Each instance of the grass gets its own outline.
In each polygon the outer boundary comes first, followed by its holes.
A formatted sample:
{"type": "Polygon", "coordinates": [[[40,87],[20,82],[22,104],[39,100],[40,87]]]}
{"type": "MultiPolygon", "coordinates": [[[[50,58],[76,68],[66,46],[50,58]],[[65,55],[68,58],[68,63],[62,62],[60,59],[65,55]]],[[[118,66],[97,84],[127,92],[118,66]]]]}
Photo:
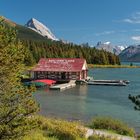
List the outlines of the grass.
{"type": "MultiPolygon", "coordinates": [[[[24,136],[22,140],[116,140],[118,138],[103,136],[95,135],[91,136],[87,139],[85,137],[86,131],[84,125],[78,122],[65,121],[65,120],[58,119],[48,118],[41,116],[35,116],[30,118],[32,119],[30,120],[35,119],[37,126],[39,127],[34,130],[31,130],[31,131],[28,135],[24,136]]],[[[128,127],[128,126],[120,121],[109,118],[97,117],[90,123],[89,127],[93,129],[103,129],[107,131],[108,132],[109,130],[112,134],[117,133],[123,135],[130,136],[134,136],[135,134],[133,129],[128,127]]]]}
{"type": "Polygon", "coordinates": [[[88,64],[88,68],[140,68],[140,66],[138,66],[132,65],[134,66],[126,65],[104,65],[92,64],[88,64]]]}
{"type": "Polygon", "coordinates": [[[59,119],[46,118],[41,116],[37,116],[32,119],[35,119],[38,126],[38,130],[37,130],[33,132],[32,131],[32,135],[30,134],[30,135],[23,138],[23,140],[47,140],[45,139],[54,140],[66,140],[67,137],[67,140],[75,140],[79,139],[80,140],[84,139],[85,133],[86,132],[83,126],[77,122],[71,122],[59,119]],[[40,138],[41,139],[36,139],[36,138],[40,138]],[[34,136],[32,137],[33,134],[34,136]]]}
{"type": "Polygon", "coordinates": [[[114,132],[118,134],[129,136],[135,137],[133,136],[135,136],[135,132],[134,129],[128,127],[128,125],[124,123],[119,120],[108,117],[95,117],[91,122],[89,126],[90,128],[95,129],[99,129],[108,130],[114,132]]]}
{"type": "Polygon", "coordinates": [[[41,130],[38,129],[34,131],[31,131],[29,135],[24,136],[22,140],[60,140],[58,138],[54,137],[45,136],[44,132],[41,130]]]}
{"type": "MultiPolygon", "coordinates": [[[[31,119],[35,119],[36,122],[38,127],[37,129],[31,131],[28,135],[24,136],[22,140],[117,140],[117,138],[109,137],[105,136],[93,135],[86,139],[85,136],[86,131],[84,125],[78,122],[73,122],[59,119],[45,118],[47,117],[37,116],[33,116],[35,117],[31,117],[31,119]]],[[[109,118],[104,118],[98,117],[93,120],[89,126],[94,129],[103,129],[108,130],[112,133],[112,137],[113,135],[112,131],[116,133],[130,136],[134,136],[135,133],[134,133],[133,129],[129,128],[123,123],[117,120],[116,120],[109,118]]]]}

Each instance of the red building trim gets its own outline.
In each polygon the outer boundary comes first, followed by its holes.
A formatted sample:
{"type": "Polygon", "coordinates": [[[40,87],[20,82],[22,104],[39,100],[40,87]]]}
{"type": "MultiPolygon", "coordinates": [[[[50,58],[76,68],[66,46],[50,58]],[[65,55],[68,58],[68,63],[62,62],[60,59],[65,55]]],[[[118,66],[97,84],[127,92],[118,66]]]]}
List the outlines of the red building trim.
{"type": "Polygon", "coordinates": [[[77,58],[51,58],[45,59],[43,57],[32,71],[33,74],[35,79],[45,79],[45,78],[57,80],[71,80],[71,79],[75,80],[86,79],[87,77],[87,66],[86,61],[85,59],[77,58]]]}

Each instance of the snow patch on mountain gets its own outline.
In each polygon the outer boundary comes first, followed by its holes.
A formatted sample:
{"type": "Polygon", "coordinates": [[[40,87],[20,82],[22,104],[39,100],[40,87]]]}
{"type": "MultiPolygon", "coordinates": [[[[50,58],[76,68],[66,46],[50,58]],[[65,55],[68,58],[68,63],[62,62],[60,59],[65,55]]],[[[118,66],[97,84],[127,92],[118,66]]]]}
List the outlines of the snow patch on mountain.
{"type": "Polygon", "coordinates": [[[109,42],[103,42],[105,43],[100,42],[99,41],[95,47],[96,47],[96,48],[101,50],[102,49],[112,53],[116,53],[114,54],[118,55],[126,48],[128,47],[126,46],[116,46],[111,44],[111,42],[107,41],[109,42]]]}
{"type": "Polygon", "coordinates": [[[118,46],[116,47],[120,48],[121,52],[122,51],[128,47],[129,46],[118,46]]]}
{"type": "Polygon", "coordinates": [[[111,44],[111,42],[105,42],[102,44],[107,45],[111,44]]]}
{"type": "Polygon", "coordinates": [[[47,37],[52,40],[58,41],[58,40],[50,30],[50,29],[40,22],[34,18],[31,18],[27,23],[25,26],[33,30],[41,35],[45,37],[47,37]]]}

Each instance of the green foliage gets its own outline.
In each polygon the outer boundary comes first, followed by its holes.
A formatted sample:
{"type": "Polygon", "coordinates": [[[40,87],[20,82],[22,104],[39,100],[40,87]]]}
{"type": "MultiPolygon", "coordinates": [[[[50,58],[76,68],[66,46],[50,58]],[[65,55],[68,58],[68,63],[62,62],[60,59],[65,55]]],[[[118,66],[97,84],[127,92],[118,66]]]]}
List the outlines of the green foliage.
{"type": "MultiPolygon", "coordinates": [[[[28,49],[29,51],[33,56],[32,60],[33,58],[37,63],[41,57],[50,58],[85,58],[87,61],[87,63],[94,64],[102,64],[106,65],[110,64],[114,65],[117,64],[119,65],[120,63],[119,58],[115,55],[109,52],[107,52],[103,50],[98,50],[94,48],[88,46],[84,46],[73,44],[72,43],[66,44],[60,41],[49,41],[51,40],[41,41],[29,40],[25,39],[27,40],[21,40],[28,49]]],[[[30,59],[31,58],[27,57],[27,60],[30,61],[30,59]]],[[[32,65],[32,63],[29,64],[32,65]]]]}
{"type": "Polygon", "coordinates": [[[46,132],[47,136],[54,136],[61,140],[66,140],[67,137],[67,140],[75,140],[79,137],[80,138],[84,137],[86,131],[85,130],[79,123],[75,122],[70,122],[62,120],[57,119],[53,119],[41,117],[38,117],[37,122],[40,125],[41,129],[42,130],[46,132]]]}
{"type": "Polygon", "coordinates": [[[93,119],[90,125],[91,128],[94,129],[101,129],[110,130],[122,135],[133,136],[135,135],[135,133],[133,129],[128,127],[126,124],[118,120],[108,117],[97,117],[93,119]]]}
{"type": "Polygon", "coordinates": [[[35,116],[31,118],[31,120],[35,120],[38,124],[39,125],[38,129],[35,130],[30,132],[31,133],[27,135],[21,140],[117,140],[117,136],[113,133],[111,131],[111,135],[109,136],[101,135],[97,135],[95,134],[89,137],[90,138],[85,138],[85,127],[81,124],[77,122],[70,122],[58,119],[47,118],[40,116],[35,116]]]}
{"type": "Polygon", "coordinates": [[[132,102],[134,104],[135,104],[134,108],[135,110],[139,110],[140,112],[140,95],[135,96],[129,95],[128,99],[129,98],[132,102]]]}
{"type": "Polygon", "coordinates": [[[34,130],[36,131],[31,131],[29,135],[24,136],[22,140],[59,140],[57,138],[53,137],[45,136],[43,131],[41,130],[34,130]]]}
{"type": "Polygon", "coordinates": [[[6,26],[1,23],[0,24],[0,139],[3,140],[12,139],[14,140],[18,138],[18,139],[24,135],[31,129],[32,129],[37,126],[36,122],[30,120],[32,114],[33,115],[38,109],[38,107],[32,97],[32,89],[29,89],[22,86],[20,81],[19,76],[21,73],[23,68],[24,54],[24,48],[22,44],[16,38],[16,33],[15,29],[8,27],[4,27],[6,26]]]}
{"type": "Polygon", "coordinates": [[[131,61],[130,66],[133,66],[133,63],[131,61]]]}
{"type": "Polygon", "coordinates": [[[140,140],[140,135],[138,135],[137,140],[140,140]]]}

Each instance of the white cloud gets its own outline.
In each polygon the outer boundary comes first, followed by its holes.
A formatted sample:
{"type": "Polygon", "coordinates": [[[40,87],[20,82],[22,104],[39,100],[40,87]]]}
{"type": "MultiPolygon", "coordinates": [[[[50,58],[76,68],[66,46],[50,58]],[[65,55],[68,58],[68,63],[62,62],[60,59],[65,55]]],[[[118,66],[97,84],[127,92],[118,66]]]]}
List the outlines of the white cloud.
{"type": "Polygon", "coordinates": [[[115,33],[115,31],[105,31],[103,32],[97,33],[94,35],[98,36],[107,35],[115,33]]]}
{"type": "Polygon", "coordinates": [[[131,31],[136,32],[140,32],[140,29],[134,29],[131,31]]]}
{"type": "Polygon", "coordinates": [[[136,41],[140,41],[140,36],[132,36],[131,39],[136,41]]]}
{"type": "Polygon", "coordinates": [[[122,19],[124,20],[121,21],[133,24],[140,24],[140,12],[137,12],[133,14],[129,17],[131,18],[122,19]]]}

